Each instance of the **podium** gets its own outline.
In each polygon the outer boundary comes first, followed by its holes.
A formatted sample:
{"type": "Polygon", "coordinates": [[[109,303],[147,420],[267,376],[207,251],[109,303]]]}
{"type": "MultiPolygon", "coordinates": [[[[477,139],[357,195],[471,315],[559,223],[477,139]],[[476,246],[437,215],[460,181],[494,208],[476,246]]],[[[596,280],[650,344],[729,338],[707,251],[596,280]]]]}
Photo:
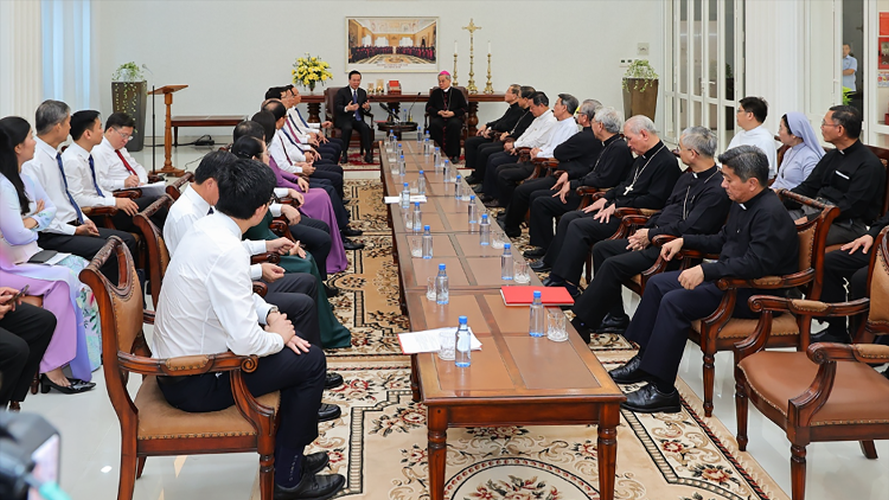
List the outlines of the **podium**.
{"type": "Polygon", "coordinates": [[[171,108],[173,101],[173,93],[188,87],[188,85],[167,85],[149,92],[149,95],[164,95],[164,102],[166,106],[165,133],[164,145],[165,157],[163,168],[154,173],[159,173],[177,177],[182,176],[186,171],[173,167],[171,159],[172,147],[172,127],[171,108]]]}

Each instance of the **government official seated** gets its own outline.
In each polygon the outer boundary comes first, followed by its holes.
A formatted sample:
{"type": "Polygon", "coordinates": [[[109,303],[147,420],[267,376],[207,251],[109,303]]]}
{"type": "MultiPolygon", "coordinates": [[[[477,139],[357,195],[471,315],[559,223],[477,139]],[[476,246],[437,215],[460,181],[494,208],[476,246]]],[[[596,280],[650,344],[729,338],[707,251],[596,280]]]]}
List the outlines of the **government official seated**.
{"type": "MultiPolygon", "coordinates": [[[[303,304],[297,317],[285,315],[252,292],[248,252],[241,244],[241,234],[265,216],[275,183],[272,172],[250,160],[239,160],[219,174],[217,213],[199,220],[179,244],[170,262],[160,296],[151,346],[153,357],[162,358],[216,354],[231,351],[238,355],[255,355],[260,357],[256,371],[242,374],[248,388],[255,397],[280,390],[279,424],[276,429],[275,462],[275,499],[307,499],[328,498],[341,489],[346,481],[340,474],[318,475],[329,461],[325,452],[305,456],[302,451],[318,437],[318,413],[325,381],[326,363],[323,351],[295,333],[317,328],[317,319],[310,304],[303,304]]],[[[233,405],[230,377],[224,373],[172,378],[158,377],[158,384],[166,400],[174,407],[187,412],[219,411],[233,405]]]]}
{"type": "MultiPolygon", "coordinates": [[[[833,221],[828,232],[826,245],[847,243],[865,234],[869,227],[880,215],[886,185],[884,168],[877,157],[859,141],[862,119],[860,112],[852,106],[834,106],[826,113],[821,125],[822,137],[837,148],[824,154],[807,179],[790,191],[840,207],[840,213],[833,221]]],[[[794,219],[817,216],[788,199],[785,203],[794,219]]]]}
{"type": "MultiPolygon", "coordinates": [[[[113,235],[121,238],[128,247],[132,255],[137,255],[136,240],[130,233],[113,229],[99,228],[84,214],[73,196],[68,183],[59,147],[69,136],[71,116],[69,106],[61,101],[47,100],[38,107],[35,116],[35,128],[37,132],[36,147],[33,159],[23,165],[21,170],[39,183],[56,208],[55,216],[49,226],[40,230],[37,242],[41,248],[74,254],[89,260],[101,249],[108,237],[113,235]]],[[[114,283],[118,280],[116,259],[109,259],[100,271],[114,283]]]]}
{"type": "Polygon", "coordinates": [[[438,76],[438,87],[432,91],[426,105],[426,112],[429,116],[428,130],[431,138],[440,147],[443,154],[450,159],[451,163],[455,164],[459,162],[461,147],[462,130],[464,122],[463,118],[467,111],[468,105],[466,99],[460,90],[451,87],[451,75],[446,71],[441,71],[438,76]]]}
{"type": "MultiPolygon", "coordinates": [[[[557,146],[553,149],[552,157],[558,161],[558,170],[563,171],[566,178],[577,178],[588,172],[602,150],[602,142],[597,139],[591,128],[592,120],[596,112],[603,106],[598,101],[591,99],[583,102],[576,117],[577,123],[581,126],[581,130],[557,146]]],[[[553,194],[552,189],[558,181],[557,177],[553,175],[547,175],[534,179],[525,180],[517,187],[503,217],[503,226],[507,236],[516,237],[521,234],[520,226],[530,206],[531,199],[538,193],[549,195],[553,194]]]]}
{"type": "Polygon", "coordinates": [[[348,74],[349,85],[338,90],[334,99],[334,125],[341,130],[343,143],[342,162],[348,162],[348,152],[353,130],[359,132],[361,148],[365,153],[364,163],[373,163],[373,152],[372,145],[374,133],[372,128],[365,123],[364,117],[370,110],[370,105],[366,91],[361,88],[361,73],[355,69],[348,74]]]}
{"type": "Polygon", "coordinates": [[[467,138],[464,144],[464,161],[467,168],[473,169],[473,173],[465,178],[466,182],[470,184],[476,184],[481,182],[484,176],[477,176],[475,161],[479,147],[499,139],[500,135],[509,132],[516,124],[525,111],[519,103],[521,92],[521,86],[512,83],[504,95],[504,100],[509,106],[502,116],[496,120],[486,123],[479,128],[475,136],[467,138]]]}
{"type": "Polygon", "coordinates": [[[551,286],[566,286],[574,296],[578,293],[577,287],[585,259],[594,244],[611,236],[620,225],[620,220],[612,216],[618,207],[646,208],[657,210],[663,208],[681,171],[674,155],[660,140],[654,123],[646,116],[639,115],[629,118],[624,127],[624,135],[631,150],[638,155],[628,176],[621,184],[609,191],[601,198],[582,210],[565,214],[560,220],[555,239],[542,259],[530,265],[536,271],[548,269],[553,270],[544,284],[551,286]]]}
{"type": "MultiPolygon", "coordinates": [[[[718,307],[723,295],[714,282],[723,277],[754,279],[772,275],[784,275],[798,271],[799,240],[795,226],[775,193],[768,188],[768,158],[758,147],[740,146],[727,151],[717,158],[722,165],[723,186],[733,203],[724,227],[716,234],[689,234],[665,244],[660,252],[669,260],[685,247],[709,253],[720,253],[717,262],[707,262],[681,272],[675,271],[660,274],[648,281],[642,300],[624,336],[640,346],[639,352],[624,365],[609,372],[615,382],[623,384],[647,382],[642,388],[628,394],[623,408],[640,412],[680,412],[680,396],[674,385],[691,321],[708,316],[718,307]]],[[[739,290],[733,315],[747,318],[756,317],[748,308],[747,300],[750,296],[762,292],[754,289],[739,290]]]]}
{"type": "Polygon", "coordinates": [[[716,233],[724,225],[731,203],[722,184],[723,179],[714,159],[717,142],[716,135],[709,129],[702,127],[691,127],[682,132],[679,142],[680,159],[689,167],[679,177],[663,210],[651,216],[645,226],[626,239],[600,241],[593,246],[594,278],[572,308],[575,315],[572,324],[586,342],[590,341],[591,334],[604,325],[608,331],[622,333],[629,323],[629,318],[624,311],[621,295],[622,283],[654,265],[660,253],[660,247],[652,244],[652,240],[659,235],[678,236],[716,233]]]}
{"type": "MultiPolygon", "coordinates": [[[[520,92],[518,103],[521,113],[515,125],[509,130],[500,134],[492,142],[482,144],[478,149],[475,159],[471,160],[467,152],[465,166],[473,170],[473,183],[482,183],[486,177],[487,166],[490,158],[504,152],[506,144],[513,142],[523,135],[535,118],[530,109],[532,98],[536,91],[532,86],[522,86],[520,92]]],[[[483,192],[483,186],[479,185],[473,188],[477,194],[483,192]]]]}
{"type": "MultiPolygon", "coordinates": [[[[92,207],[113,207],[117,209],[115,214],[111,216],[114,227],[123,231],[139,232],[131,217],[148,207],[157,197],[144,196],[136,199],[125,197],[115,197],[112,191],[103,190],[100,186],[96,172],[95,161],[92,152],[104,139],[101,119],[99,112],[94,110],[82,110],[72,114],[70,135],[73,141],[62,154],[62,158],[68,184],[75,201],[81,208],[92,207]]],[[[166,209],[161,209],[151,219],[161,229],[166,217],[166,209]]]]}
{"type": "Polygon", "coordinates": [[[574,114],[578,106],[578,100],[570,94],[560,94],[553,108],[553,115],[557,121],[549,130],[543,146],[532,148],[529,154],[529,161],[500,165],[496,170],[497,189],[500,206],[509,207],[516,187],[533,173],[534,167],[532,160],[544,160],[553,158],[555,148],[559,146],[579,132],[574,114]]]}
{"type": "Polygon", "coordinates": [[[554,237],[554,221],[559,217],[578,208],[582,199],[576,192],[579,187],[590,187],[600,189],[605,189],[615,186],[624,180],[633,163],[633,157],[627,142],[621,134],[624,124],[623,117],[615,108],[605,107],[596,112],[590,128],[600,145],[598,155],[591,159],[591,166],[585,171],[573,168],[561,174],[554,185],[548,190],[533,191],[530,200],[530,217],[529,228],[530,244],[537,247],[526,252],[526,258],[540,258],[545,255],[554,237]],[[584,172],[578,176],[578,171],[584,172]]]}
{"type": "Polygon", "coordinates": [[[769,163],[769,179],[775,178],[777,171],[777,150],[773,135],[763,124],[768,116],[768,103],[762,98],[749,96],[740,100],[736,116],[736,121],[741,130],[731,140],[728,149],[742,145],[750,145],[758,147],[767,156],[769,163]]]}

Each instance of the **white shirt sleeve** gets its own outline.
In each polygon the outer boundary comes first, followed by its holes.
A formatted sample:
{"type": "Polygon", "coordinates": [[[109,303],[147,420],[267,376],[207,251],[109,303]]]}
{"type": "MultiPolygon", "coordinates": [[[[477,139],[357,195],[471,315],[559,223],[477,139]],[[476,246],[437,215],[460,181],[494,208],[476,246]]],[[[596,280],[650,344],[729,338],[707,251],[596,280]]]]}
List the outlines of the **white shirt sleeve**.
{"type": "MultiPolygon", "coordinates": [[[[41,186],[50,186],[51,182],[44,173],[38,161],[35,159],[25,163],[22,167],[22,172],[28,175],[33,179],[41,186]]],[[[75,227],[59,219],[59,217],[54,217],[45,229],[46,232],[59,234],[74,235],[76,230],[75,227]]],[[[46,200],[52,200],[48,195],[46,200]]]]}
{"type": "Polygon", "coordinates": [[[105,206],[112,207],[116,205],[116,200],[110,194],[106,196],[99,196],[96,191],[93,185],[92,174],[89,169],[88,163],[84,163],[81,158],[75,158],[70,155],[62,154],[66,176],[71,194],[80,207],[96,207],[105,206]]]}
{"type": "Polygon", "coordinates": [[[285,152],[282,144],[280,140],[274,139],[269,147],[269,154],[275,162],[278,167],[286,172],[296,174],[302,173],[302,167],[291,164],[291,160],[285,152]]]}

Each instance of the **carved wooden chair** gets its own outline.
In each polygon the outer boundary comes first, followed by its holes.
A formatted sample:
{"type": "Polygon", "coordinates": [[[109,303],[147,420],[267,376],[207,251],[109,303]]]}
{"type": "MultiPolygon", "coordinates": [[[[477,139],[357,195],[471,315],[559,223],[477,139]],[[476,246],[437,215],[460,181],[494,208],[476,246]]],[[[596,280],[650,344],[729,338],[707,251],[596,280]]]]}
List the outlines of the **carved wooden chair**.
{"type": "MultiPolygon", "coordinates": [[[[461,117],[460,117],[463,123],[461,131],[461,141],[466,140],[468,133],[468,125],[467,121],[469,109],[469,93],[465,86],[454,86],[453,88],[458,90],[462,93],[467,105],[467,112],[461,117]]],[[[424,111],[424,130],[429,130],[429,125],[430,117],[428,113],[424,111]]],[[[431,87],[428,95],[431,95],[434,90],[439,87],[431,87]]]]}
{"type": "MultiPolygon", "coordinates": [[[[325,120],[334,123],[334,126],[328,129],[331,137],[338,138],[342,137],[341,129],[336,127],[335,112],[334,107],[335,97],[337,93],[342,87],[330,87],[324,90],[325,106],[325,120]]],[[[353,132],[351,142],[357,143],[361,154],[365,153],[361,144],[361,137],[357,132],[353,132]]],[[[363,113],[364,118],[370,118],[370,127],[373,135],[374,131],[374,116],[372,112],[368,111],[363,113]]],[[[378,145],[376,141],[371,141],[371,149],[378,145]]],[[[345,144],[344,147],[348,150],[351,144],[345,144]]]]}
{"type": "Polygon", "coordinates": [[[889,241],[884,228],[874,245],[868,281],[869,297],[850,302],[830,304],[811,300],[793,300],[779,297],[755,296],[750,299],[751,308],[762,313],[754,334],[735,346],[736,407],[738,426],[737,442],[741,451],[745,451],[748,443],[747,428],[748,405],[752,403],[763,415],[784,429],[791,444],[791,479],[793,500],[804,500],[806,480],[806,447],[810,442],[858,440],[867,459],[877,459],[874,439],[889,439],[889,381],[868,365],[889,362],[889,346],[866,343],[845,344],[823,343],[809,344],[809,330],[805,327],[798,339],[798,352],[765,351],[772,333],[775,312],[802,317],[834,317],[867,314],[867,319],[856,338],[856,342],[876,334],[889,334],[889,241]]]}
{"type": "Polygon", "coordinates": [[[182,189],[194,181],[194,174],[191,172],[185,172],[181,177],[166,186],[165,192],[175,201],[180,197],[182,189]]]}
{"type": "MultiPolygon", "coordinates": [[[[823,271],[823,262],[826,237],[830,224],[839,212],[838,208],[803,196],[781,190],[778,194],[822,210],[819,216],[796,227],[799,240],[799,271],[790,275],[761,277],[757,279],[723,278],[716,282],[717,287],[725,293],[716,311],[707,317],[693,321],[689,330],[689,338],[700,346],[703,354],[703,370],[704,408],[706,417],[712,416],[715,378],[715,355],[717,351],[731,350],[736,342],[745,338],[756,329],[757,319],[732,318],[736,303],[738,290],[748,288],[779,291],[801,288],[809,299],[817,300],[820,295],[823,271]]],[[[797,345],[801,325],[793,315],[782,315],[775,318],[768,347],[785,347],[797,345]]],[[[709,255],[691,250],[682,250],[682,259],[716,259],[719,255],[709,255]]]]}
{"type": "Polygon", "coordinates": [[[93,289],[100,312],[103,335],[103,350],[102,354],[107,391],[119,419],[121,431],[121,461],[117,500],[132,500],[135,480],[141,476],[147,456],[161,456],[258,451],[260,458],[260,487],[262,500],[272,500],[274,485],[274,445],[278,414],[279,393],[275,392],[256,398],[251,395],[241,375],[256,370],[258,359],[254,356],[237,356],[230,352],[217,354],[163,359],[151,358],[142,333],[143,316],[152,315],[143,311],[142,295],[138,292],[138,281],[130,252],[119,238],[113,236],[80,274],[80,279],[93,289]],[[158,386],[157,376],[172,377],[198,375],[213,372],[230,372],[232,391],[235,405],[224,410],[204,413],[189,413],[176,409],[167,403],[158,386]],[[120,270],[119,285],[113,285],[98,269],[110,258],[117,258],[120,270]],[[142,375],[143,380],[134,399],[126,389],[130,372],[142,375]]]}

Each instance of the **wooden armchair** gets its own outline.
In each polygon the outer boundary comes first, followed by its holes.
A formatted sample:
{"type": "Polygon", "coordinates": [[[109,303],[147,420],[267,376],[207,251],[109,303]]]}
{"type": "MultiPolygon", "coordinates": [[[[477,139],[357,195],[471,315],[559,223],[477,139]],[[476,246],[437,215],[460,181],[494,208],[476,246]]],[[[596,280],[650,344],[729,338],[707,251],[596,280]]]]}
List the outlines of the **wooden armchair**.
{"type": "Polygon", "coordinates": [[[889,362],[889,346],[858,343],[851,345],[828,343],[809,344],[809,328],[801,329],[796,352],[765,351],[773,329],[774,313],[783,312],[802,317],[836,317],[867,313],[867,319],[855,341],[877,334],[889,334],[889,244],[885,228],[878,238],[871,258],[868,288],[870,297],[849,302],[831,304],[808,300],[793,300],[775,297],[755,296],[750,299],[751,309],[763,313],[753,334],[735,347],[736,408],[738,427],[737,441],[741,451],[745,451],[748,443],[747,429],[748,404],[752,403],[763,415],[783,428],[791,445],[791,479],[793,500],[804,500],[806,477],[806,447],[810,442],[856,440],[860,442],[863,453],[869,459],[877,459],[874,439],[889,439],[889,381],[867,365],[889,362]]]}
{"type": "Polygon", "coordinates": [[[165,191],[175,202],[180,197],[182,189],[189,184],[194,181],[194,174],[191,172],[185,172],[183,175],[167,186],[165,191]]]}
{"type": "MultiPolygon", "coordinates": [[[[460,117],[463,122],[461,137],[464,141],[467,138],[468,130],[467,120],[469,109],[468,110],[469,100],[469,93],[465,86],[454,86],[453,88],[460,90],[467,104],[467,112],[461,117],[460,117]]],[[[430,117],[429,114],[424,111],[424,130],[428,130],[430,117]]],[[[428,96],[431,96],[432,92],[439,87],[431,87],[428,96]]]]}
{"type": "MultiPolygon", "coordinates": [[[[736,342],[745,338],[756,329],[757,319],[732,318],[739,289],[786,290],[800,287],[808,298],[816,300],[820,295],[822,270],[826,237],[831,222],[840,210],[836,207],[794,194],[798,201],[821,209],[820,216],[797,226],[799,241],[799,271],[790,275],[761,277],[757,279],[723,278],[716,282],[717,287],[724,292],[723,298],[716,310],[710,316],[690,322],[689,338],[700,346],[703,354],[703,370],[704,410],[707,417],[712,416],[715,378],[715,355],[717,351],[731,350],[736,342]]],[[[784,347],[797,345],[800,326],[793,315],[782,315],[775,318],[768,347],[784,347]]],[[[682,250],[682,259],[716,259],[719,255],[709,255],[691,250],[682,250]]]]}
{"type": "MultiPolygon", "coordinates": [[[[336,93],[343,87],[330,87],[324,90],[325,116],[325,121],[331,122],[335,125],[328,130],[331,137],[342,138],[342,133],[340,129],[336,127],[336,123],[334,105],[336,93]]],[[[373,134],[374,129],[374,116],[372,112],[366,111],[362,116],[370,118],[370,127],[373,134]]],[[[360,134],[353,133],[351,138],[352,142],[357,142],[358,147],[362,148],[360,134]]],[[[372,141],[371,146],[372,150],[376,144],[376,141],[372,141]]],[[[347,151],[350,145],[345,143],[344,147],[347,151]]],[[[364,153],[363,149],[360,149],[360,153],[364,153]]]]}
{"type": "MultiPolygon", "coordinates": [[[[629,207],[621,207],[616,210],[613,216],[620,219],[621,223],[615,232],[607,239],[612,240],[628,238],[635,230],[645,225],[650,217],[659,211],[654,209],[635,208],[629,207]]],[[[586,207],[594,201],[600,199],[606,191],[591,191],[597,189],[587,186],[582,186],[577,189],[578,194],[582,190],[590,194],[588,203],[581,202],[581,209],[586,207]]],[[[586,256],[585,273],[585,277],[588,284],[592,279],[592,251],[586,256]]]]}
{"type": "Polygon", "coordinates": [[[256,399],[251,395],[241,375],[256,370],[258,359],[254,356],[236,356],[230,352],[217,354],[163,359],[152,359],[143,338],[143,302],[141,293],[136,293],[138,281],[131,255],[119,237],[112,237],[80,274],[80,279],[93,289],[99,308],[103,334],[103,350],[102,354],[107,392],[119,419],[121,432],[121,458],[118,494],[118,500],[132,500],[135,480],[141,476],[147,456],[160,456],[257,451],[260,456],[260,487],[262,500],[273,500],[274,447],[279,393],[271,393],[256,399]],[[221,411],[202,413],[188,413],[172,407],[165,399],[158,385],[157,376],[174,377],[197,375],[214,372],[229,372],[235,405],[221,411]],[[98,269],[110,258],[117,258],[120,270],[119,285],[113,285],[98,269]],[[130,372],[144,376],[135,398],[131,397],[126,388],[130,372]]]}

